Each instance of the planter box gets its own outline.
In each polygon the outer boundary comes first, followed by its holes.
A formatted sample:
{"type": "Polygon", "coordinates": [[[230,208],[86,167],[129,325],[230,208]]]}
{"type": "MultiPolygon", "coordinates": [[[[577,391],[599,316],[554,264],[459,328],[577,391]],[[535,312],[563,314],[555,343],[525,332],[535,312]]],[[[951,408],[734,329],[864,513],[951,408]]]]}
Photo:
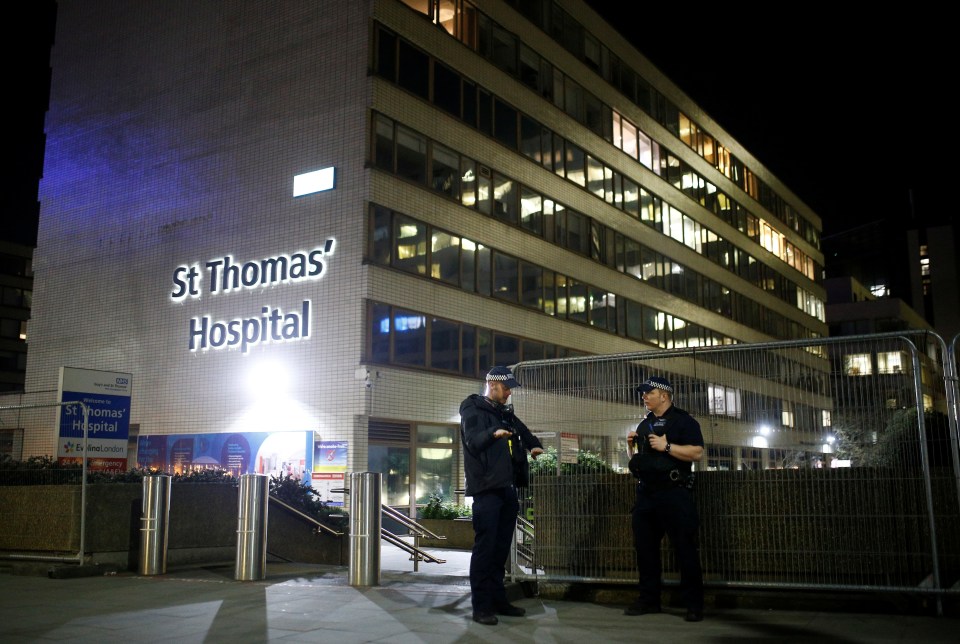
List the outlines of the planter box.
{"type": "MultiPolygon", "coordinates": [[[[28,553],[34,555],[75,555],[80,547],[81,490],[79,485],[0,486],[0,552],[28,553]]],[[[179,565],[231,561],[236,553],[238,519],[238,488],[233,484],[179,483],[172,485],[170,495],[167,552],[168,565],[179,565]]],[[[141,483],[89,484],[87,495],[87,519],[85,527],[85,551],[95,562],[136,569],[139,554],[143,488],[141,483]]],[[[348,560],[349,539],[315,532],[311,522],[271,502],[267,517],[267,552],[284,559],[306,563],[344,565],[348,560]]]]}
{"type": "Polygon", "coordinates": [[[438,536],[443,536],[447,538],[442,540],[427,538],[421,538],[420,542],[421,546],[471,550],[474,542],[474,533],[471,520],[421,519],[417,519],[417,522],[438,536]]]}

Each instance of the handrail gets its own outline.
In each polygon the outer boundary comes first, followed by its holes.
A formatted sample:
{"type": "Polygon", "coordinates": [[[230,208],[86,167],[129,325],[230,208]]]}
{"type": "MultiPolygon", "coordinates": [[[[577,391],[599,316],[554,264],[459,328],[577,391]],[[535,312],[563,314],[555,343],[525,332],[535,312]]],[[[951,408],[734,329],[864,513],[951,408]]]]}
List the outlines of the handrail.
{"type": "MultiPolygon", "coordinates": [[[[530,548],[519,542],[515,542],[515,551],[518,557],[522,557],[530,566],[533,570],[536,575],[535,555],[536,551],[535,548],[530,548]]],[[[535,541],[535,529],[533,524],[521,516],[518,516],[517,523],[517,528],[523,537],[529,537],[531,541],[535,541]]]]}
{"type": "Polygon", "coordinates": [[[396,546],[415,557],[415,571],[416,569],[416,563],[421,559],[429,562],[442,564],[447,562],[445,559],[440,559],[421,549],[404,541],[398,536],[381,527],[381,538],[386,541],[396,546]]]}
{"type": "MultiPolygon", "coordinates": [[[[419,548],[419,538],[427,537],[439,540],[445,540],[446,536],[437,535],[420,524],[386,504],[381,504],[381,513],[397,521],[409,529],[413,531],[415,543],[412,545],[403,540],[397,535],[382,527],[380,532],[382,540],[398,547],[414,557],[414,572],[418,570],[419,560],[441,564],[446,563],[445,559],[438,558],[419,548]]],[[[331,491],[346,494],[350,494],[350,489],[345,487],[331,491]]]]}
{"type": "Polygon", "coordinates": [[[409,529],[412,529],[418,537],[428,537],[433,539],[442,540],[446,539],[446,536],[438,535],[432,532],[412,519],[387,505],[381,505],[382,513],[399,522],[409,529]]]}
{"type": "Polygon", "coordinates": [[[322,523],[316,519],[291,506],[273,495],[269,495],[269,500],[294,513],[314,524],[319,529],[333,536],[341,537],[344,533],[337,531],[322,523]]]}

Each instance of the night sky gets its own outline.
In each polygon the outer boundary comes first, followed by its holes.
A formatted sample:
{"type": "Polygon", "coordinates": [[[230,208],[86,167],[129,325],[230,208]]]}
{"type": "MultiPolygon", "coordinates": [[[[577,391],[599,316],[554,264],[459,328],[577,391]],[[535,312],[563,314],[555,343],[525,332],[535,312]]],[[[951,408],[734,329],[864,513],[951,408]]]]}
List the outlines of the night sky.
{"type": "Polygon", "coordinates": [[[943,222],[955,216],[945,194],[957,180],[953,177],[956,161],[947,156],[952,147],[955,114],[947,97],[947,81],[955,77],[955,37],[946,33],[950,21],[918,2],[888,13],[877,4],[841,11],[837,4],[730,5],[636,4],[632,18],[623,16],[623,1],[595,0],[588,2],[663,72],[823,219],[825,235],[838,233],[873,220],[908,221],[911,215],[922,221],[943,222]]]}

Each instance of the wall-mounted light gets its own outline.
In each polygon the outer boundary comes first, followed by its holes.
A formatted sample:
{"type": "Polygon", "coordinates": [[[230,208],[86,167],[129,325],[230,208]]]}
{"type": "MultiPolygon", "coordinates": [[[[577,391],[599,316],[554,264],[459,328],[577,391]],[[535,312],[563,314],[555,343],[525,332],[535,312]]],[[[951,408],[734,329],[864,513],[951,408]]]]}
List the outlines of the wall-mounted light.
{"type": "Polygon", "coordinates": [[[295,176],[293,183],[293,196],[296,197],[332,189],[334,185],[335,172],[333,166],[315,171],[295,176]]]}

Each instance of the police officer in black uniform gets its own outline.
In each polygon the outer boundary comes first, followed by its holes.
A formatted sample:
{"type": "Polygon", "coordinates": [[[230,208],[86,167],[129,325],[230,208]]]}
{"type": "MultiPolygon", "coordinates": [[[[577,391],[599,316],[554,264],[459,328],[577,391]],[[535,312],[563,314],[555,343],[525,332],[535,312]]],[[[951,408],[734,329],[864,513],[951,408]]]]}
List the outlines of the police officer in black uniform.
{"type": "Polygon", "coordinates": [[[687,412],[672,404],[674,389],[667,379],[655,376],[649,378],[637,388],[649,413],[627,437],[628,447],[632,454],[629,464],[630,471],[638,479],[635,505],[632,511],[632,523],[639,575],[639,598],[623,612],[632,616],[661,612],[661,542],[665,533],[674,549],[680,572],[680,589],[687,609],[685,621],[698,622],[703,619],[703,582],[698,550],[699,519],[694,497],[692,463],[702,458],[704,442],[699,423],[687,412]]]}
{"type": "Polygon", "coordinates": [[[508,367],[495,366],[487,374],[484,394],[468,396],[460,405],[460,430],[464,453],[466,496],[472,497],[472,519],[475,537],[470,564],[471,599],[473,610],[473,620],[483,625],[497,625],[499,615],[518,617],[525,615],[525,609],[509,604],[504,584],[505,568],[515,531],[519,504],[516,488],[528,486],[529,468],[526,455],[528,449],[534,458],[543,453],[542,444],[514,414],[512,406],[507,404],[512,388],[521,387],[508,367]]]}

